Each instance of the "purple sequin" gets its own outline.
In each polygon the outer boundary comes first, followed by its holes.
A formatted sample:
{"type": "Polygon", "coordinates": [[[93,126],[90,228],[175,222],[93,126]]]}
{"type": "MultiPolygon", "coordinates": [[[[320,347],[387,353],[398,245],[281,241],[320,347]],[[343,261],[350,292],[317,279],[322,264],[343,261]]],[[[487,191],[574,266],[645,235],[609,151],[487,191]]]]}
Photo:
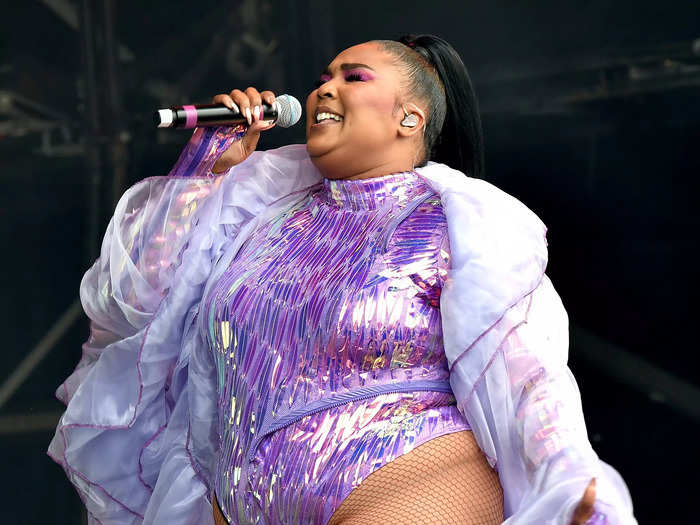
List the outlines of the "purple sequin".
{"type": "Polygon", "coordinates": [[[449,386],[449,373],[443,348],[439,296],[450,263],[446,223],[439,200],[417,174],[405,173],[363,180],[324,181],[319,191],[253,233],[206,299],[207,336],[217,361],[218,379],[219,453],[214,485],[219,504],[231,523],[326,523],[345,497],[373,471],[429,439],[470,427],[458,410],[449,386]]]}

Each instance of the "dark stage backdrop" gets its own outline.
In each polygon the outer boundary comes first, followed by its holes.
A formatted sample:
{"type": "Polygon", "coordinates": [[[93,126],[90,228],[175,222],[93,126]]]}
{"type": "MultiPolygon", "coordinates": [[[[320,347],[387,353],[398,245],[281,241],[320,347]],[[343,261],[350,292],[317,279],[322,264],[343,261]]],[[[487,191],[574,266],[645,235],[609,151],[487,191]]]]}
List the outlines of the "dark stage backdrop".
{"type": "MultiPolygon", "coordinates": [[[[253,85],[304,98],[321,71],[340,49],[372,38],[394,38],[405,32],[437,33],[453,43],[471,71],[483,111],[487,178],[531,207],[549,227],[550,275],[568,310],[571,323],[570,365],[580,386],[589,435],[600,456],[617,468],[628,482],[640,523],[694,523],[693,493],[700,483],[700,382],[692,305],[698,293],[698,175],[700,171],[700,5],[697,1],[593,0],[522,2],[413,2],[389,0],[342,2],[301,1],[67,0],[12,0],[3,4],[0,33],[0,237],[7,243],[0,261],[0,321],[5,340],[0,378],[0,442],[6,458],[0,485],[0,523],[83,524],[81,503],[60,469],[44,454],[62,407],[52,394],[79,359],[88,324],[75,305],[80,278],[91,263],[117,194],[137,179],[166,173],[189,136],[187,132],[153,130],[151,115],[154,108],[186,102],[206,102],[216,93],[253,85]]],[[[261,148],[304,141],[302,126],[265,134],[261,148]]]]}

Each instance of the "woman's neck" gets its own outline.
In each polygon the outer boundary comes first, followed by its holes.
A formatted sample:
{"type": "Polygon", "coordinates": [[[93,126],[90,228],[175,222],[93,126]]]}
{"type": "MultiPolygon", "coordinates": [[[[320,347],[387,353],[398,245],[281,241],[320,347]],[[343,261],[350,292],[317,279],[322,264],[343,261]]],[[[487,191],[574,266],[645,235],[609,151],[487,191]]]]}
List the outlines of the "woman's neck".
{"type": "Polygon", "coordinates": [[[336,180],[357,180],[373,178],[398,173],[412,171],[413,167],[404,161],[388,161],[388,162],[374,166],[370,168],[352,169],[352,166],[345,166],[337,170],[324,170],[319,168],[324,178],[336,180]]]}
{"type": "Polygon", "coordinates": [[[372,178],[397,173],[413,171],[412,153],[395,147],[388,147],[388,151],[370,151],[363,154],[358,152],[350,153],[343,148],[318,157],[310,157],[313,163],[324,178],[335,180],[358,180],[372,178]]]}

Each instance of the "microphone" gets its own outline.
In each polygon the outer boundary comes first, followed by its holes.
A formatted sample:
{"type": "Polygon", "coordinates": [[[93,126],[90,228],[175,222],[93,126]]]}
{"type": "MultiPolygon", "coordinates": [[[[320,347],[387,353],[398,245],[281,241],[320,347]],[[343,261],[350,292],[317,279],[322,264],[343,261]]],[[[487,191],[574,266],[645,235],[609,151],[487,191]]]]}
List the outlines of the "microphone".
{"type": "MultiPolygon", "coordinates": [[[[246,117],[239,111],[232,110],[222,104],[210,104],[206,105],[187,105],[157,110],[154,115],[154,123],[159,128],[171,128],[190,129],[196,127],[231,126],[242,124],[248,125],[246,117]]],[[[285,94],[278,96],[272,106],[263,103],[264,120],[274,120],[278,126],[286,128],[296,124],[301,116],[301,104],[295,97],[285,94]]]]}

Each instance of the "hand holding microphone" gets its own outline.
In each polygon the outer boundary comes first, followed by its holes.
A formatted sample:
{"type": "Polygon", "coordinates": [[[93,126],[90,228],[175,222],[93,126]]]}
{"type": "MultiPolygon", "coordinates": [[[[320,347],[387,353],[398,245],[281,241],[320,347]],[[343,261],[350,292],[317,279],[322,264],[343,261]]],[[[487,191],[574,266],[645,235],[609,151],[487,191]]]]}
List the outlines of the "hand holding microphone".
{"type": "Polygon", "coordinates": [[[277,99],[272,91],[260,92],[252,86],[244,91],[236,89],[227,94],[219,94],[214,97],[211,105],[201,106],[185,106],[157,111],[154,118],[157,127],[167,127],[190,128],[206,126],[229,126],[244,125],[248,127],[242,139],[233,143],[221,156],[213,167],[214,173],[220,173],[243,161],[256,149],[261,131],[268,130],[278,124],[282,127],[290,127],[298,121],[301,115],[301,106],[298,100],[288,95],[282,95],[277,99]]]}

